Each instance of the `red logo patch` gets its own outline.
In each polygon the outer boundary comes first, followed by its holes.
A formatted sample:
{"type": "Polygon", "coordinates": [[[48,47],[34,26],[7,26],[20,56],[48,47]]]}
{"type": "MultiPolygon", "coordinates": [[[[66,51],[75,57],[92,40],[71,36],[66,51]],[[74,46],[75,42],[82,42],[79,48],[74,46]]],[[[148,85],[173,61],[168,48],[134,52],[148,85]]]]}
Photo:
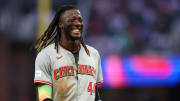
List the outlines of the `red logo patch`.
{"type": "Polygon", "coordinates": [[[63,56],[59,56],[61,57],[56,57],[57,60],[61,59],[63,56]]]}

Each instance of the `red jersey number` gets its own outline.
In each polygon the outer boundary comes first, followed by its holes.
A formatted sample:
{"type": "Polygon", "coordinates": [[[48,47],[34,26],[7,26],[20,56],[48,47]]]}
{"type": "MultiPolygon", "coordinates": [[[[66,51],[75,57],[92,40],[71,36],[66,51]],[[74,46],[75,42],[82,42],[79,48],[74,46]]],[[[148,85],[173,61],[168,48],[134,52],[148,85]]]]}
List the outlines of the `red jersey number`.
{"type": "Polygon", "coordinates": [[[93,85],[93,82],[89,82],[89,84],[87,89],[88,93],[89,91],[91,96],[94,92],[95,95],[95,91],[96,87],[95,82],[93,85]]]}

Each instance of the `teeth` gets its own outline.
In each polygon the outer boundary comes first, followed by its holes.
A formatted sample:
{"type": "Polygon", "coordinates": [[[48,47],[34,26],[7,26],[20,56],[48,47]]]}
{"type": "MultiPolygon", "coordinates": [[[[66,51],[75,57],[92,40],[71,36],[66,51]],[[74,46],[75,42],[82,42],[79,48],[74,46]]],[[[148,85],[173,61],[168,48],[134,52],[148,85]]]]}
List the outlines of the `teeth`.
{"type": "Polygon", "coordinates": [[[79,29],[73,29],[73,32],[79,32],[79,29]]]}

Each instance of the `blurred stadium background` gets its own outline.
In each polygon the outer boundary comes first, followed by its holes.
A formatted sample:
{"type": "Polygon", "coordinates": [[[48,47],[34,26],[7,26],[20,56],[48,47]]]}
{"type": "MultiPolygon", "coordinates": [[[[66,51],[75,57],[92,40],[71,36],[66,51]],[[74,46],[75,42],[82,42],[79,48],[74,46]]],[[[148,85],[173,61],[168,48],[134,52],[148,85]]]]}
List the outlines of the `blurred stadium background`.
{"type": "Polygon", "coordinates": [[[83,34],[85,38],[86,43],[94,47],[99,51],[102,58],[102,66],[104,77],[104,83],[101,87],[101,96],[103,101],[180,101],[179,93],[180,89],[180,31],[180,0],[0,0],[0,101],[35,101],[35,89],[33,85],[34,65],[34,61],[35,57],[29,48],[42,32],[46,29],[59,5],[66,4],[72,4],[77,5],[80,9],[84,19],[85,29],[83,34]]]}

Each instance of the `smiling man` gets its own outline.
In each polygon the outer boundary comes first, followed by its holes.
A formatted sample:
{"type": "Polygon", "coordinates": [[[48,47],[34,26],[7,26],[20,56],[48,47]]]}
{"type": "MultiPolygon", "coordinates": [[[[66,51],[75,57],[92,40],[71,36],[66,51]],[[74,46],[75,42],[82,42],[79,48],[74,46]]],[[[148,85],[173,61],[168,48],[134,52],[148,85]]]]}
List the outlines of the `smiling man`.
{"type": "Polygon", "coordinates": [[[38,99],[41,101],[94,101],[97,96],[97,85],[102,83],[103,79],[101,67],[100,57],[98,51],[94,48],[85,44],[82,37],[83,26],[83,22],[81,14],[79,10],[74,6],[70,5],[66,5],[61,7],[57,12],[53,20],[45,32],[38,40],[34,47],[37,53],[35,64],[35,74],[34,81],[37,87],[38,91],[38,99]]]}

